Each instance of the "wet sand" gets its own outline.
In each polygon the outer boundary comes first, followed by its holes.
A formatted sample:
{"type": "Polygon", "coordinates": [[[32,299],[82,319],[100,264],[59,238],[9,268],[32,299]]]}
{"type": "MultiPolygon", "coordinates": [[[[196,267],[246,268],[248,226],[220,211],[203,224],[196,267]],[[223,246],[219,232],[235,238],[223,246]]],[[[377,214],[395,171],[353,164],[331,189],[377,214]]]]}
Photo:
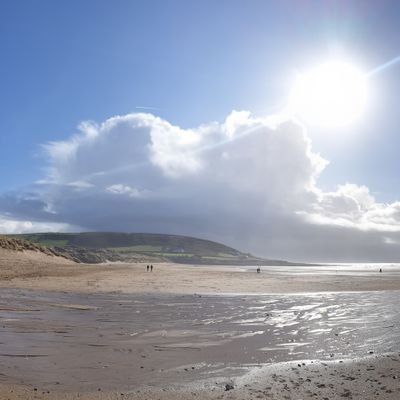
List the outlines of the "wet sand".
{"type": "Polygon", "coordinates": [[[383,274],[378,274],[375,267],[300,268],[295,270],[281,267],[266,269],[257,275],[253,268],[200,267],[164,264],[156,265],[153,273],[146,273],[144,265],[112,265],[90,266],[50,261],[34,255],[3,253],[0,258],[0,399],[173,399],[343,399],[400,399],[400,337],[399,333],[400,311],[397,306],[400,295],[400,287],[400,267],[387,265],[383,274]]]}
{"type": "Polygon", "coordinates": [[[170,387],[164,389],[152,388],[113,392],[102,391],[100,387],[96,392],[84,392],[43,390],[36,387],[4,384],[0,384],[0,399],[21,400],[45,399],[68,400],[82,399],[93,400],[119,400],[123,399],[150,400],[183,400],[188,399],[217,400],[251,400],[262,399],[285,400],[309,399],[326,400],[342,400],[346,399],[369,400],[375,399],[396,400],[400,398],[399,378],[399,371],[400,355],[383,355],[346,362],[326,362],[315,360],[306,360],[301,363],[287,363],[268,366],[252,371],[251,375],[245,375],[242,379],[232,383],[233,389],[227,391],[224,382],[200,386],[192,385],[178,388],[170,387]]]}
{"type": "Polygon", "coordinates": [[[4,393],[14,390],[13,395],[0,398],[27,398],[29,393],[39,398],[76,398],[80,394],[87,398],[119,398],[123,392],[126,398],[262,398],[291,399],[291,393],[302,393],[301,398],[342,398],[374,398],[376,391],[385,399],[398,398],[400,387],[397,377],[400,367],[398,354],[400,311],[396,305],[400,292],[340,293],[290,295],[231,296],[96,294],[62,293],[4,289],[0,291],[0,375],[4,393]],[[226,384],[235,388],[226,392],[226,384]]]}

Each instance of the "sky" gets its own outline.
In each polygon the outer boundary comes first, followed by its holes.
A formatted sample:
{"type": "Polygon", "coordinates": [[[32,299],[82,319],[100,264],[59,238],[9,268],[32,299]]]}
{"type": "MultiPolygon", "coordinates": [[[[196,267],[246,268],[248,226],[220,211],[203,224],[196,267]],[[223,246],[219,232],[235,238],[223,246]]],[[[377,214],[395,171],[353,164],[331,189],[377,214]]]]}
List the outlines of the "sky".
{"type": "Polygon", "coordinates": [[[400,63],[395,63],[368,77],[368,105],[364,114],[350,125],[330,128],[283,114],[297,74],[334,56],[350,61],[367,73],[400,56],[399,1],[224,1],[86,0],[52,1],[4,0],[0,2],[0,233],[39,231],[115,231],[177,233],[216,240],[267,257],[303,261],[400,261],[400,183],[399,130],[400,63]]]}

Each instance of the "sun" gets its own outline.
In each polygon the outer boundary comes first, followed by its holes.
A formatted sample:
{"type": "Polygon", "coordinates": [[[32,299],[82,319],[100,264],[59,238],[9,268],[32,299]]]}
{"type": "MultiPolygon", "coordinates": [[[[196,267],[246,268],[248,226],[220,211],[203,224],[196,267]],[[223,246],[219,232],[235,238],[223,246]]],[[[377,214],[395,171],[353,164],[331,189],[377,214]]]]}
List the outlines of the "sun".
{"type": "Polygon", "coordinates": [[[291,92],[289,102],[289,112],[293,114],[306,122],[313,123],[328,127],[338,127],[350,124],[361,116],[365,108],[366,100],[366,75],[359,71],[356,67],[349,63],[341,61],[330,61],[320,65],[306,73],[299,75],[296,80],[291,92]]]}

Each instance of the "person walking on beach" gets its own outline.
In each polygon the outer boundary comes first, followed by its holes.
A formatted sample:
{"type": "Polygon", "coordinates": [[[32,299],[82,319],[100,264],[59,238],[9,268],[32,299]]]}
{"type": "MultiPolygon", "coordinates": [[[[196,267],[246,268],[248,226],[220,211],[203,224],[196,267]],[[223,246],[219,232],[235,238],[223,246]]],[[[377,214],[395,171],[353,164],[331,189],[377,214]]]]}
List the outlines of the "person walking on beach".
{"type": "Polygon", "coordinates": [[[152,273],[153,269],[153,265],[150,266],[150,270],[152,273]]]}
{"type": "Polygon", "coordinates": [[[149,265],[147,265],[147,272],[149,272],[149,265]]]}

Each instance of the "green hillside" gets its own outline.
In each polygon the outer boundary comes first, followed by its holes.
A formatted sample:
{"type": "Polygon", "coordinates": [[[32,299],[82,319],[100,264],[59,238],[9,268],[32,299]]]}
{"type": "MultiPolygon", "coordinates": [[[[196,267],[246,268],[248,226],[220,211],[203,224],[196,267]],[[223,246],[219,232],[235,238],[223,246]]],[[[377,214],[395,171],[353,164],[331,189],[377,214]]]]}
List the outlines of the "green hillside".
{"type": "Polygon", "coordinates": [[[15,235],[13,236],[24,239],[38,244],[65,252],[74,259],[84,262],[99,262],[105,257],[104,261],[110,260],[115,261],[132,261],[148,259],[154,262],[159,261],[170,261],[179,263],[198,264],[243,265],[289,264],[282,261],[265,260],[239,251],[223,244],[207,240],[184,236],[161,234],[137,233],[95,232],[88,232],[84,233],[42,233],[15,235]]]}

